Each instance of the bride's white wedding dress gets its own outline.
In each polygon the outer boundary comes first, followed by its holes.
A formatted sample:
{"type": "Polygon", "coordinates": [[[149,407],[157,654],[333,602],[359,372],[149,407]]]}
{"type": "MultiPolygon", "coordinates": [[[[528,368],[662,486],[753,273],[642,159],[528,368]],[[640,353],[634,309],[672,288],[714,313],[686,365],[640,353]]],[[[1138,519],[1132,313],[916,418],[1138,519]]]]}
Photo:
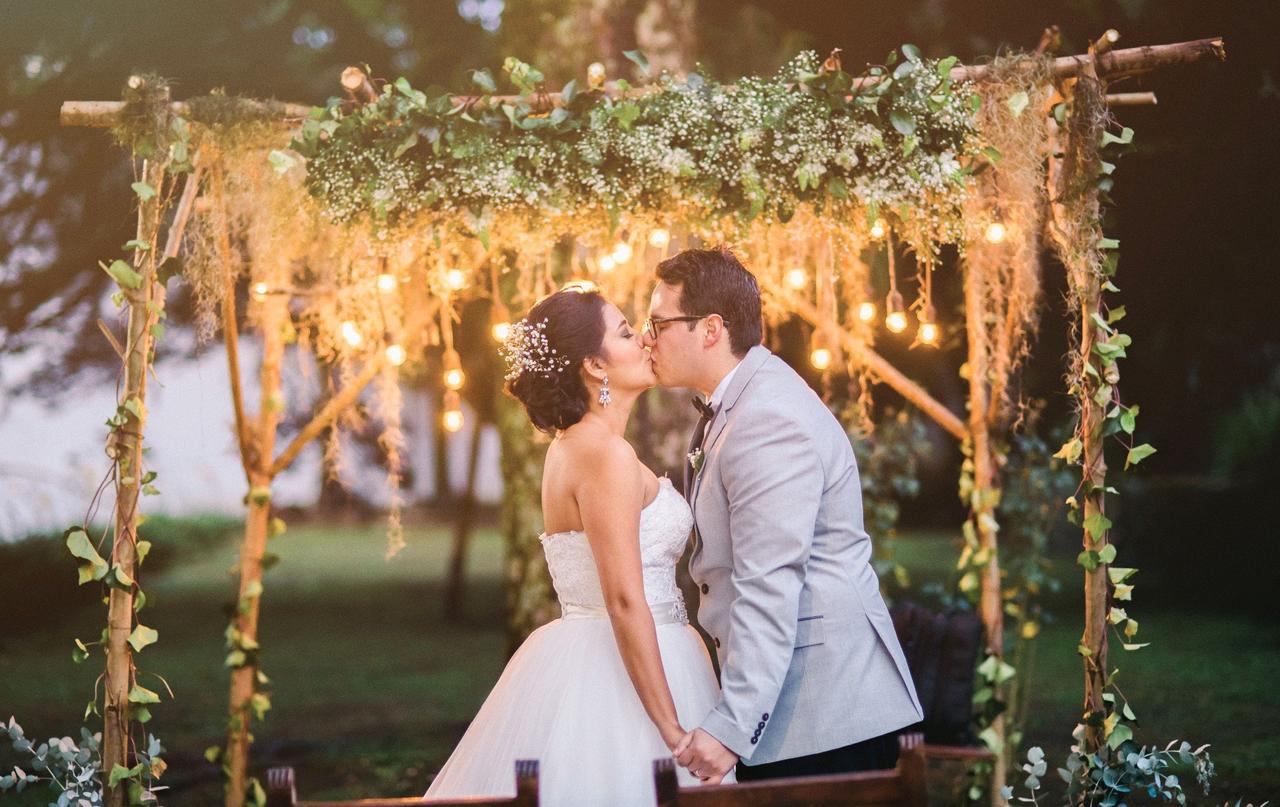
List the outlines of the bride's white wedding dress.
{"type": "MultiPolygon", "coordinates": [[[[541,535],[541,540],[563,616],[534,631],[514,654],[458,745],[427,791],[426,798],[515,795],[515,759],[534,759],[539,761],[539,796],[541,805],[655,805],[652,762],[671,754],[642,705],[622,661],[607,613],[592,551],[583,531],[541,535]]],[[[639,535],[646,600],[652,609],[663,665],[681,725],[688,729],[696,728],[717,703],[718,687],[706,647],[688,620],[676,579],[676,564],[683,553],[692,525],[691,509],[664,477],[657,495],[641,512],[639,535]]],[[[676,767],[682,786],[697,784],[685,769],[676,767]]]]}

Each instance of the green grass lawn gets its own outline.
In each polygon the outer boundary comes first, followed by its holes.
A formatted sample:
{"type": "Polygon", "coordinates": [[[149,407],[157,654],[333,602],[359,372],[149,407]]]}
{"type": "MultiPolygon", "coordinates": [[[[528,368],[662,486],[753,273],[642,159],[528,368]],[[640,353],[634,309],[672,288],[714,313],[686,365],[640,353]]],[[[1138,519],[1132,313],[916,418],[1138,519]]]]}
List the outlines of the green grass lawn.
{"type": "MultiPolygon", "coordinates": [[[[472,717],[503,665],[501,541],[493,530],[479,530],[470,557],[471,580],[463,622],[448,625],[440,613],[442,574],[450,540],[448,527],[410,527],[407,548],[391,561],[384,560],[385,537],[376,527],[298,527],[271,543],[282,562],[267,574],[260,637],[274,706],[265,723],[255,727],[254,770],[282,764],[295,767],[305,799],[420,794],[472,717]]],[[[1280,792],[1280,689],[1273,684],[1280,665],[1280,628],[1195,609],[1144,614],[1140,587],[1131,613],[1142,620],[1142,638],[1153,646],[1115,659],[1122,672],[1119,681],[1141,718],[1139,740],[1211,742],[1220,777],[1210,799],[1191,791],[1191,803],[1218,804],[1240,797],[1258,803],[1280,792]]],[[[221,743],[228,678],[222,662],[223,607],[234,595],[235,544],[231,539],[225,546],[174,565],[170,571],[144,583],[152,596],[143,620],[160,631],[160,641],[140,656],[143,684],[159,691],[163,686],[150,672],[164,675],[177,696],[156,707],[151,725],[167,746],[169,805],[217,805],[221,801],[218,771],[202,759],[204,747],[221,743]]],[[[81,715],[101,666],[99,655],[81,667],[71,663],[72,637],[95,638],[105,620],[101,609],[90,608],[51,630],[33,624],[25,633],[0,637],[0,719],[14,713],[30,737],[77,734],[81,715]]],[[[1044,630],[1038,643],[1029,743],[1043,745],[1053,763],[1061,761],[1080,707],[1081,666],[1074,650],[1080,630],[1074,581],[1053,606],[1060,620],[1044,630]]],[[[920,534],[903,538],[898,553],[919,582],[944,577],[956,554],[944,537],[920,534]]],[[[6,805],[44,804],[28,797],[5,799],[6,805]]],[[[0,766],[12,761],[7,745],[0,750],[0,766]]],[[[1064,562],[1063,578],[1076,576],[1064,562]]]]}

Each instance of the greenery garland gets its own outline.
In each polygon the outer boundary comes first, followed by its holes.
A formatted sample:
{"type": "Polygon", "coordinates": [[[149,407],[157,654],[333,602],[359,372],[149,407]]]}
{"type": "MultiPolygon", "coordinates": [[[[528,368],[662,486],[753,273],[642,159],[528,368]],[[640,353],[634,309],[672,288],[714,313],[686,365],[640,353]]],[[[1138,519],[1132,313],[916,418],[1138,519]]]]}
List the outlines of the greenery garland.
{"type": "MultiPolygon", "coordinates": [[[[605,93],[601,82],[581,92],[573,80],[560,91],[564,105],[551,108],[539,70],[509,57],[503,70],[520,95],[514,104],[495,98],[497,86],[487,69],[472,73],[479,94],[460,104],[439,86],[418,91],[402,78],[385,86],[376,101],[353,108],[338,98],[315,110],[291,146],[306,159],[308,188],[332,219],[346,224],[367,217],[378,226],[408,225],[423,217],[461,217],[483,238],[493,215],[513,216],[528,224],[571,220],[575,231],[599,227],[612,232],[625,214],[677,214],[682,222],[717,226],[727,219],[742,225],[763,214],[787,222],[801,204],[840,218],[862,210],[869,223],[889,212],[934,242],[958,240],[966,175],[977,167],[980,148],[973,120],[981,98],[949,75],[956,59],[926,60],[910,45],[866,73],[875,83],[860,83],[830,60],[823,66],[814,52],[801,53],[771,77],[747,77],[731,87],[698,72],[681,81],[665,75],[639,93],[619,79],[620,96],[605,93]]],[[[286,169],[292,155],[276,151],[272,158],[286,169]]]]}

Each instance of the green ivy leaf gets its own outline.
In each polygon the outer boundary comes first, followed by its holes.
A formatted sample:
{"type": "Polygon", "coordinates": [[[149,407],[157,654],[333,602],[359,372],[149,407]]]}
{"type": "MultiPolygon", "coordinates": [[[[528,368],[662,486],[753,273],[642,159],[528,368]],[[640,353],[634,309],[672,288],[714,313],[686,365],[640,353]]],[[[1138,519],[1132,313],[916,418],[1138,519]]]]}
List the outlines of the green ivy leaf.
{"type": "Polygon", "coordinates": [[[130,689],[128,696],[129,703],[142,704],[155,704],[160,702],[160,698],[158,694],[140,685],[136,684],[130,689]]]}
{"type": "Polygon", "coordinates": [[[1099,539],[1112,526],[1112,522],[1102,513],[1095,513],[1084,520],[1083,526],[1093,540],[1099,539]]]}
{"type": "Polygon", "coordinates": [[[269,152],[268,161],[277,175],[282,176],[297,164],[296,158],[284,150],[276,149],[269,152]]]}
{"type": "Polygon", "coordinates": [[[131,290],[136,290],[140,288],[142,283],[142,275],[135,270],[129,263],[123,260],[117,259],[109,265],[100,264],[104,269],[116,282],[120,287],[131,290]]]}
{"type": "Polygon", "coordinates": [[[497,85],[490,71],[487,69],[472,70],[471,76],[472,82],[483,92],[489,94],[493,94],[497,92],[497,85]]]}
{"type": "Polygon", "coordinates": [[[140,652],[146,647],[155,643],[158,639],[158,632],[150,627],[138,624],[131,633],[128,639],[128,643],[132,646],[135,652],[140,652]]]}
{"type": "Polygon", "coordinates": [[[1117,553],[1115,545],[1111,544],[1107,544],[1103,549],[1098,551],[1098,557],[1100,562],[1104,564],[1109,564],[1114,561],[1117,553]]]}
{"type": "Polygon", "coordinates": [[[637,65],[643,75],[648,76],[650,73],[650,65],[648,59],[638,50],[624,51],[623,55],[628,59],[637,65]]]}
{"type": "Polygon", "coordinates": [[[137,196],[143,201],[147,201],[156,196],[156,190],[146,182],[133,182],[131,187],[137,196]]]}
{"type": "Polygon", "coordinates": [[[1138,464],[1143,460],[1156,452],[1156,449],[1149,444],[1144,443],[1129,450],[1126,458],[1125,469],[1127,470],[1130,466],[1138,464]]]}
{"type": "Polygon", "coordinates": [[[1020,117],[1023,112],[1029,104],[1029,97],[1027,91],[1019,91],[1012,94],[1007,101],[1007,105],[1011,113],[1015,118],[1020,117]]]}
{"type": "Polygon", "coordinates": [[[907,113],[895,109],[890,111],[890,121],[895,130],[904,136],[910,136],[914,134],[916,130],[916,121],[914,117],[907,113]]]}

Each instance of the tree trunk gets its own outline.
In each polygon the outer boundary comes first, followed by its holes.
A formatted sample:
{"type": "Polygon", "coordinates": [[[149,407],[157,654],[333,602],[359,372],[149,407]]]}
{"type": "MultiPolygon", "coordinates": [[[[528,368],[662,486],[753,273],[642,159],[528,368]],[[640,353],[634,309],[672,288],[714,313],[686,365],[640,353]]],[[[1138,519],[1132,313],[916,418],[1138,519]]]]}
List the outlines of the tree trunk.
{"type": "Polygon", "coordinates": [[[256,651],[262,578],[262,562],[266,547],[271,507],[272,462],[281,410],[281,362],[284,345],[282,329],[287,315],[287,300],[277,296],[259,303],[263,348],[260,375],[260,400],[258,416],[250,431],[256,449],[250,454],[257,459],[249,478],[248,512],[239,566],[240,581],[234,625],[236,642],[244,654],[243,663],[232,668],[227,733],[226,762],[228,777],[225,803],[227,807],[242,807],[246,799],[250,730],[259,665],[256,651]]]}
{"type": "MultiPolygon", "coordinates": [[[[163,306],[163,293],[157,293],[156,252],[161,214],[161,192],[165,174],[165,163],[145,160],[141,179],[157,192],[140,204],[136,237],[153,245],[151,249],[135,251],[135,266],[142,278],[139,289],[126,291],[129,307],[122,404],[126,407],[125,423],[116,430],[116,497],[114,531],[110,561],[118,579],[136,579],[138,502],[142,476],[142,445],[146,414],[146,380],[154,358],[152,329],[163,306]]],[[[128,640],[133,628],[135,594],[132,585],[109,588],[107,658],[104,682],[103,776],[107,777],[116,765],[128,767],[130,712],[128,697],[133,677],[133,661],[128,640]]],[[[126,784],[122,782],[107,792],[108,807],[119,807],[126,803],[126,784]]]]}
{"type": "Polygon", "coordinates": [[[542,525],[540,484],[547,441],[538,439],[522,408],[507,396],[502,396],[497,405],[497,421],[501,442],[501,462],[504,484],[502,527],[506,545],[507,622],[507,652],[511,655],[529,633],[555,616],[555,597],[538,538],[542,525]]]}
{"type": "Polygon", "coordinates": [[[475,488],[483,425],[478,420],[473,427],[465,491],[455,526],[454,541],[444,595],[444,611],[446,619],[451,622],[457,622],[462,616],[465,597],[465,576],[467,552],[473,527],[475,508],[475,488]]]}

